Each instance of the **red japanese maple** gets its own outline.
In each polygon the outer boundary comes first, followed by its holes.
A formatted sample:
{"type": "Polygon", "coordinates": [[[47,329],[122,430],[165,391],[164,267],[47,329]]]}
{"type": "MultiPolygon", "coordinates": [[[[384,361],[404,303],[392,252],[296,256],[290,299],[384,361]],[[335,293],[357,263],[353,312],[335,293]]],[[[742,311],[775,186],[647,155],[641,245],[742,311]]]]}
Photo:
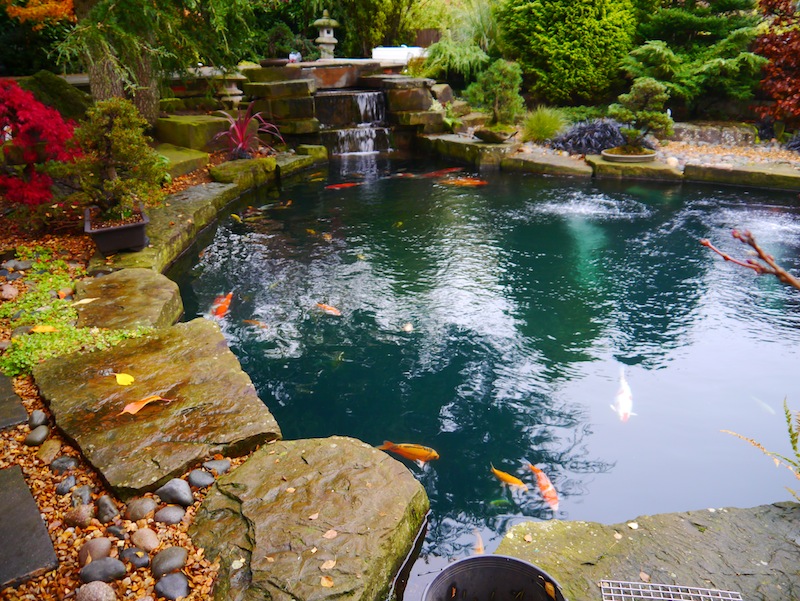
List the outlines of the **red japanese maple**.
{"type": "Polygon", "coordinates": [[[760,0],[759,5],[770,23],[767,33],[757,38],[754,47],[755,52],[770,60],[764,69],[764,77],[761,82],[762,90],[774,101],[774,105],[757,108],[762,115],[794,125],[800,122],[800,15],[795,0],[760,0]]]}
{"type": "Polygon", "coordinates": [[[34,206],[49,201],[52,196],[51,187],[53,182],[51,177],[39,169],[39,165],[52,161],[71,162],[80,151],[70,143],[74,133],[74,123],[64,120],[58,111],[39,102],[33,94],[19,87],[13,80],[1,80],[0,85],[0,143],[7,160],[0,174],[0,193],[11,202],[34,206]]]}

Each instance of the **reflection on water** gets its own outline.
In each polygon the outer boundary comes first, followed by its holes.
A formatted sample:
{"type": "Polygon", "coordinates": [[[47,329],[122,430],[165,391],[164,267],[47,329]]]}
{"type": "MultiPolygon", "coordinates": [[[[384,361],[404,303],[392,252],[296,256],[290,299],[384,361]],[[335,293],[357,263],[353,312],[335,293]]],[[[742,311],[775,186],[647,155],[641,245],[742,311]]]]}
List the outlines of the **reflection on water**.
{"type": "Polygon", "coordinates": [[[747,229],[789,270],[800,270],[800,217],[794,196],[697,187],[604,184],[498,174],[480,188],[453,188],[439,178],[411,177],[424,171],[420,165],[360,160],[346,164],[331,180],[361,181],[362,186],[326,191],[327,180],[299,185],[283,191],[277,199],[251,199],[255,208],[237,207],[242,220],[222,222],[211,245],[181,283],[189,315],[206,311],[216,295],[233,290],[234,302],[222,330],[288,439],[346,434],[376,445],[387,439],[433,446],[442,458],[423,467],[407,465],[425,487],[433,505],[428,532],[406,594],[417,594],[448,559],[472,553],[478,530],[490,552],[510,524],[527,519],[582,519],[614,522],[650,513],[729,505],[746,506],[786,499],[787,478],[756,451],[719,430],[730,429],[754,437],[774,451],[789,453],[780,409],[783,397],[797,403],[796,369],[800,339],[800,294],[776,282],[727,265],[697,244],[701,237],[736,255],[743,253],[728,233],[735,227],[747,229]],[[527,462],[542,467],[557,488],[561,502],[556,516],[537,493],[527,462]],[[612,409],[621,366],[625,366],[636,414],[623,424],[612,409]],[[489,471],[490,464],[524,479],[532,487],[527,494],[501,486],[489,471]],[[330,304],[342,312],[341,318],[323,314],[316,303],[330,304]]]}

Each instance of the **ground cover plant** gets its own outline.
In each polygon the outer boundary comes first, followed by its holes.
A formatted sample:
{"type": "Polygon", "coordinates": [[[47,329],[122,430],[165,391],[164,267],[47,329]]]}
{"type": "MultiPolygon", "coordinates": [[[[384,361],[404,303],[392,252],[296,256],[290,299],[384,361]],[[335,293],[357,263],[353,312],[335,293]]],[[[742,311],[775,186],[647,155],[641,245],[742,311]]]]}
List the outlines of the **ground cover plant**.
{"type": "Polygon", "coordinates": [[[71,268],[64,260],[56,258],[51,251],[40,247],[20,251],[19,260],[31,259],[33,263],[25,278],[27,291],[15,299],[0,303],[0,320],[9,320],[12,328],[25,328],[28,332],[12,337],[10,346],[0,356],[0,371],[9,376],[29,374],[33,367],[45,359],[72,353],[107,348],[123,340],[143,336],[149,332],[148,327],[129,330],[108,330],[100,328],[79,328],[74,325],[78,321],[77,303],[71,299],[76,280],[85,274],[79,269],[71,268]]]}
{"type": "Polygon", "coordinates": [[[567,120],[561,110],[557,108],[539,105],[527,114],[523,122],[523,140],[540,143],[549,140],[554,137],[566,127],[567,120]]]}
{"type": "Polygon", "coordinates": [[[603,150],[624,145],[625,139],[622,134],[620,124],[612,119],[603,118],[576,123],[565,132],[552,140],[550,146],[555,149],[565,151],[571,154],[598,154],[603,150]]]}

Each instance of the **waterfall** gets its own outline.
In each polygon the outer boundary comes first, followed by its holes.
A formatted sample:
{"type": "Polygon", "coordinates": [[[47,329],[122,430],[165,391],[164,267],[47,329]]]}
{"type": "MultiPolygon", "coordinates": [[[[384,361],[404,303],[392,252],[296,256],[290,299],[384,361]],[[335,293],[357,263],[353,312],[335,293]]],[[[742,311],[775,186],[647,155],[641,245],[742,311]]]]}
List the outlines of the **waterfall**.
{"type": "Polygon", "coordinates": [[[391,151],[391,133],[386,124],[386,109],[384,93],[380,91],[368,90],[322,90],[315,95],[316,112],[322,126],[321,139],[332,155],[359,154],[368,154],[391,151]]]}

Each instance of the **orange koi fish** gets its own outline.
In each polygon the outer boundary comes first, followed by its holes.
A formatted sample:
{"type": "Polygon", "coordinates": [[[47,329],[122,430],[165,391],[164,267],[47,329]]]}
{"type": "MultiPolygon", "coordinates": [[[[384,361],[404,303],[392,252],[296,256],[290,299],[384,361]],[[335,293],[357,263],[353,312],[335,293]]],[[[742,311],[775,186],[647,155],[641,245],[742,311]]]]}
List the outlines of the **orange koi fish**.
{"type": "Polygon", "coordinates": [[[362,182],[346,182],[344,183],[334,184],[326,186],[325,187],[326,190],[337,190],[349,188],[358,186],[362,185],[362,182]]]}
{"type": "Polygon", "coordinates": [[[528,488],[527,485],[518,478],[506,472],[496,469],[491,463],[491,471],[495,477],[499,479],[501,482],[512,486],[521,488],[523,491],[527,492],[528,488]]]}
{"type": "Polygon", "coordinates": [[[433,460],[439,459],[439,454],[433,448],[411,443],[400,443],[396,444],[387,440],[376,449],[390,451],[407,459],[421,463],[433,460]]]}
{"type": "Polygon", "coordinates": [[[217,296],[212,305],[211,311],[213,316],[219,318],[223,318],[228,313],[230,306],[232,298],[232,292],[230,292],[224,296],[217,296]]]}
{"type": "Polygon", "coordinates": [[[267,324],[259,320],[254,320],[246,319],[242,321],[245,324],[257,326],[263,329],[267,329],[268,328],[267,324]]]}
{"type": "Polygon", "coordinates": [[[557,493],[549,478],[543,471],[532,464],[528,463],[531,470],[532,470],[536,477],[538,487],[545,501],[551,508],[554,512],[558,511],[559,505],[559,501],[557,493]]]}
{"type": "Polygon", "coordinates": [[[420,175],[420,177],[431,178],[439,178],[445,175],[452,173],[460,172],[465,169],[462,167],[454,167],[450,168],[447,168],[435,171],[420,175]]]}
{"type": "Polygon", "coordinates": [[[473,531],[476,538],[476,541],[474,545],[473,550],[475,554],[485,554],[485,546],[479,530],[477,528],[473,531]]]}
{"type": "Polygon", "coordinates": [[[322,303],[317,303],[317,307],[321,309],[325,313],[329,315],[336,316],[341,316],[342,314],[340,310],[333,306],[322,303]]]}
{"type": "Polygon", "coordinates": [[[459,178],[444,179],[440,180],[441,183],[452,186],[463,187],[475,187],[487,185],[488,181],[476,178],[470,177],[457,177],[459,178]]]}

